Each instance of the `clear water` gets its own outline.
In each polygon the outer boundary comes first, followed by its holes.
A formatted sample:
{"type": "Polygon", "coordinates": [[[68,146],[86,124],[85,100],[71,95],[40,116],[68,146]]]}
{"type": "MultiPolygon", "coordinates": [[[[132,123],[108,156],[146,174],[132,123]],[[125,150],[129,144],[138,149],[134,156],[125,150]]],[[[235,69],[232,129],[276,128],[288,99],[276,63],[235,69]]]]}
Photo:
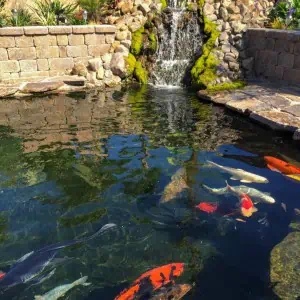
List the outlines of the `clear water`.
{"type": "MultiPolygon", "coordinates": [[[[149,269],[172,262],[185,262],[189,265],[178,282],[195,283],[195,287],[186,299],[276,299],[269,287],[269,258],[271,249],[288,234],[293,209],[299,205],[300,188],[298,183],[266,168],[263,159],[264,154],[279,157],[286,156],[295,161],[300,161],[298,149],[287,140],[221,108],[200,102],[195,96],[195,92],[181,89],[160,89],[151,87],[134,88],[106,93],[94,91],[88,94],[61,95],[30,99],[0,101],[0,197],[1,225],[0,270],[7,271],[12,263],[25,254],[46,245],[92,234],[105,223],[112,222],[118,224],[118,229],[82,245],[60,251],[58,258],[72,258],[59,264],[53,277],[36,286],[25,285],[12,288],[1,299],[33,299],[34,295],[43,294],[57,286],[74,281],[82,276],[88,276],[92,286],[73,288],[64,299],[112,299],[133,281],[149,269]],[[258,204],[259,211],[245,223],[237,222],[235,218],[210,215],[195,210],[194,206],[202,201],[236,202],[235,198],[208,194],[200,185],[204,183],[213,187],[222,187],[229,176],[204,166],[208,159],[230,166],[247,170],[266,177],[270,180],[269,184],[250,185],[270,194],[278,200],[274,205],[258,204]],[[180,168],[185,168],[190,189],[166,203],[159,203],[163,190],[171,180],[171,176],[180,168]],[[287,204],[288,213],[282,209],[281,203],[287,204]],[[257,222],[264,218],[268,221],[263,223],[257,222]]],[[[228,180],[233,186],[238,183],[228,180]]]]}

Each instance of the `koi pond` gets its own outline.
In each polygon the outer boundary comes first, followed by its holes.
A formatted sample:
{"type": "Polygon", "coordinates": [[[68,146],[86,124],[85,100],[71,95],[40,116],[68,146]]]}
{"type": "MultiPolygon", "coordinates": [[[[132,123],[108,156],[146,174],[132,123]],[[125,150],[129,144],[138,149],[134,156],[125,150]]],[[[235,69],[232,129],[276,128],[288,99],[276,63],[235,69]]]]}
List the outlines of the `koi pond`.
{"type": "MultiPolygon", "coordinates": [[[[296,299],[300,296],[299,269],[300,230],[300,175],[289,174],[276,167],[276,158],[289,163],[296,171],[300,165],[300,151],[289,139],[261,127],[223,108],[199,101],[195,95],[195,91],[133,86],[116,91],[81,93],[21,99],[0,100],[0,243],[0,278],[1,299],[34,299],[62,285],[71,283],[84,276],[88,276],[87,282],[92,284],[75,286],[64,294],[61,299],[100,299],[104,300],[123,299],[231,299],[296,299]],[[136,279],[148,271],[171,263],[184,263],[183,273],[170,279],[161,272],[162,282],[156,286],[180,284],[190,284],[192,289],[182,298],[154,298],[161,290],[154,291],[153,278],[149,277],[137,294],[120,295],[122,291],[130,288],[136,279]],[[33,263],[25,265],[32,252],[50,245],[91,236],[107,223],[115,223],[116,227],[85,242],[59,249],[50,260],[43,262],[38,274],[32,273],[33,263]],[[1,283],[13,268],[22,263],[24,276],[9,288],[2,288],[1,283]],[[243,209],[244,196],[251,205],[243,209]],[[238,194],[240,185],[250,188],[238,194]],[[261,183],[255,176],[263,177],[267,180],[261,183]],[[235,173],[238,168],[243,170],[239,176],[235,173]],[[244,175],[251,173],[251,178],[244,175]]],[[[35,299],[58,299],[49,297],[35,299]]]]}

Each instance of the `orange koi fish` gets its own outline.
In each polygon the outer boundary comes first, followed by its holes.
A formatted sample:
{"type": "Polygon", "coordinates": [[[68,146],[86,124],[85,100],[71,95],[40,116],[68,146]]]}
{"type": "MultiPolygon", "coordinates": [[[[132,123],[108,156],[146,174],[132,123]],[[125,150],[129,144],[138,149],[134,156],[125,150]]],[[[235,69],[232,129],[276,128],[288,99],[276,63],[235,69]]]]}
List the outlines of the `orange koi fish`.
{"type": "Polygon", "coordinates": [[[163,286],[173,282],[175,278],[179,277],[184,271],[184,263],[171,263],[151,270],[141,275],[138,279],[133,282],[129,288],[122,291],[114,300],[133,300],[142,295],[155,291],[163,286]]]}
{"type": "Polygon", "coordinates": [[[0,272],[0,280],[4,277],[6,273],[1,271],[0,272]]]}
{"type": "Polygon", "coordinates": [[[240,210],[241,214],[245,217],[249,217],[253,215],[252,214],[258,211],[256,207],[254,207],[254,205],[250,197],[246,194],[241,194],[240,206],[240,210]]]}
{"type": "Polygon", "coordinates": [[[216,212],[218,208],[218,203],[201,202],[199,205],[195,206],[197,208],[200,210],[210,214],[216,212]]]}
{"type": "Polygon", "coordinates": [[[267,165],[268,168],[274,171],[276,171],[286,175],[299,174],[300,174],[300,168],[299,168],[288,163],[279,159],[269,156],[265,156],[264,159],[266,161],[267,165]]]}

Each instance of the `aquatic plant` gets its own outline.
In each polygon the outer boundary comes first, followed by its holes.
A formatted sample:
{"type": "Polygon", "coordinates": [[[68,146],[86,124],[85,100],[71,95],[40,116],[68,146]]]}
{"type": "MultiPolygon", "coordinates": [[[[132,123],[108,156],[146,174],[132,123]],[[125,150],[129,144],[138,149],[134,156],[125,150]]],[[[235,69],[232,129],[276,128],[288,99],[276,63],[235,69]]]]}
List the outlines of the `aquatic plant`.
{"type": "Polygon", "coordinates": [[[217,25],[212,22],[213,21],[208,20],[206,16],[203,16],[204,26],[204,30],[205,34],[209,36],[209,38],[203,46],[203,52],[200,58],[196,62],[194,66],[191,71],[192,79],[193,79],[193,83],[198,85],[202,87],[207,87],[211,82],[217,78],[216,71],[216,66],[220,63],[215,57],[212,51],[215,47],[215,43],[220,34],[220,33],[217,29],[217,25]]]}
{"type": "Polygon", "coordinates": [[[127,76],[131,76],[134,72],[136,64],[136,59],[134,55],[130,53],[129,54],[126,58],[125,56],[125,60],[127,69],[127,76]]]}
{"type": "Polygon", "coordinates": [[[149,42],[150,42],[149,49],[154,53],[156,52],[157,48],[157,39],[155,34],[154,33],[150,33],[148,36],[149,42]]]}
{"type": "Polygon", "coordinates": [[[233,82],[225,83],[214,85],[208,85],[207,90],[211,92],[214,92],[226,90],[231,90],[245,87],[247,85],[246,82],[238,80],[233,82]]]}
{"type": "Polygon", "coordinates": [[[141,28],[134,32],[132,35],[131,53],[135,56],[139,55],[143,47],[143,34],[145,30],[144,27],[141,27],[141,28]]]}
{"type": "Polygon", "coordinates": [[[137,61],[135,67],[134,73],[135,77],[138,81],[139,83],[143,84],[147,84],[148,80],[148,75],[147,71],[143,68],[142,63],[139,61],[137,61]]]}

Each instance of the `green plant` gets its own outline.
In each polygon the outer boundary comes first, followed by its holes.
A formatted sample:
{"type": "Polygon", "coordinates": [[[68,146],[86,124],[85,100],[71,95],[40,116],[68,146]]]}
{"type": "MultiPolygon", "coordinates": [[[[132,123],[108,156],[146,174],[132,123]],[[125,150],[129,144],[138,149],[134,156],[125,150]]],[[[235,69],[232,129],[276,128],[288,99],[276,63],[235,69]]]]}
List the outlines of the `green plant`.
{"type": "Polygon", "coordinates": [[[141,28],[134,32],[132,35],[131,53],[136,56],[139,55],[143,47],[143,39],[144,27],[141,27],[141,28]]]}
{"type": "Polygon", "coordinates": [[[6,20],[5,16],[0,15],[0,28],[6,26],[6,20]]]}
{"type": "Polygon", "coordinates": [[[286,25],[283,22],[283,21],[278,18],[274,19],[273,22],[272,20],[270,24],[271,28],[276,29],[285,29],[286,25]]]}
{"type": "Polygon", "coordinates": [[[72,18],[75,11],[78,6],[77,4],[65,4],[59,0],[35,0],[33,6],[30,6],[30,8],[33,13],[37,23],[41,25],[57,25],[61,21],[65,19],[69,20],[72,18]]]}
{"type": "Polygon", "coordinates": [[[110,1],[108,0],[78,0],[77,2],[80,7],[88,12],[88,19],[91,20],[96,20],[97,14],[100,8],[104,5],[110,1]]]}
{"type": "Polygon", "coordinates": [[[155,53],[157,49],[157,39],[155,34],[154,33],[150,33],[148,37],[150,43],[149,47],[152,52],[155,53]]]}
{"type": "Polygon", "coordinates": [[[167,9],[168,4],[167,6],[167,1],[165,0],[161,0],[162,8],[163,11],[166,7],[167,9]]]}
{"type": "Polygon", "coordinates": [[[27,10],[23,9],[19,9],[17,12],[17,17],[11,17],[9,21],[9,24],[12,26],[28,26],[33,24],[32,16],[27,10]]]}
{"type": "Polygon", "coordinates": [[[126,65],[127,71],[127,75],[130,76],[132,75],[135,69],[136,63],[136,59],[133,54],[129,53],[130,54],[126,57],[125,58],[126,65]]]}
{"type": "Polygon", "coordinates": [[[212,86],[208,85],[207,90],[210,92],[216,92],[226,90],[231,90],[245,87],[246,86],[246,82],[238,80],[230,83],[224,83],[212,86]]]}
{"type": "Polygon", "coordinates": [[[4,7],[6,4],[7,0],[0,0],[0,13],[4,8],[4,7]]]}
{"type": "Polygon", "coordinates": [[[135,67],[134,74],[139,83],[143,84],[147,84],[148,80],[148,75],[147,71],[143,68],[142,63],[139,61],[137,61],[135,65],[135,67]]]}

